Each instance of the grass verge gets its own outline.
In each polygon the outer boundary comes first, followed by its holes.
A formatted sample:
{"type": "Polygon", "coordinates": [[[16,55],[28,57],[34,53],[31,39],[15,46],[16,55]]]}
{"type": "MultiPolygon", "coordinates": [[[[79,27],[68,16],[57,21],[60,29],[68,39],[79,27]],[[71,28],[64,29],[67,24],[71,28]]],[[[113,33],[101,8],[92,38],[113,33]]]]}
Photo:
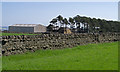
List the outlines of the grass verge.
{"type": "Polygon", "coordinates": [[[4,33],[0,34],[2,36],[14,35],[35,35],[37,34],[32,34],[20,33],[4,33]]]}

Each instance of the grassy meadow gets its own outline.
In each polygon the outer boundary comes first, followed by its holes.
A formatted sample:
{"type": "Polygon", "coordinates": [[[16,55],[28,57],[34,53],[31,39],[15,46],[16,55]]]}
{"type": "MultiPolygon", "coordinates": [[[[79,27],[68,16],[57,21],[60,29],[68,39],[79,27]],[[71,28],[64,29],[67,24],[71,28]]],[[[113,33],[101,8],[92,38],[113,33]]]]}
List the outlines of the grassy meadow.
{"type": "Polygon", "coordinates": [[[27,52],[29,53],[15,55],[7,56],[3,56],[2,59],[3,62],[2,63],[3,70],[117,70],[118,68],[118,42],[115,42],[111,43],[91,44],[79,46],[73,48],[69,48],[57,50],[39,50],[33,53],[27,52]]]}
{"type": "Polygon", "coordinates": [[[0,56],[0,72],[1,72],[2,68],[2,56],[0,56]]]}

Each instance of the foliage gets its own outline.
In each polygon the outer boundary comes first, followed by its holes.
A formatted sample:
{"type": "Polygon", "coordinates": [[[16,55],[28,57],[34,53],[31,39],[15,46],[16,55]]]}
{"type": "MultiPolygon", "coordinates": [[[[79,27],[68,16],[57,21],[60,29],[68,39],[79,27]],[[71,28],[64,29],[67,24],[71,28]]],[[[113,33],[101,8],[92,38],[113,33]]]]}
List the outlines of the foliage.
{"type": "Polygon", "coordinates": [[[58,30],[58,28],[63,27],[64,27],[64,24],[66,28],[67,27],[71,29],[72,31],[77,30],[77,32],[82,33],[80,32],[84,33],[82,32],[86,33],[90,32],[94,33],[103,32],[120,32],[120,22],[116,21],[109,21],[102,19],[101,19],[97,18],[99,19],[87,17],[78,15],[72,18],[73,17],[69,17],[68,21],[67,18],[63,18],[60,14],[57,18],[52,19],[52,21],[50,21],[50,24],[54,25],[56,29],[54,30],[58,30]]]}

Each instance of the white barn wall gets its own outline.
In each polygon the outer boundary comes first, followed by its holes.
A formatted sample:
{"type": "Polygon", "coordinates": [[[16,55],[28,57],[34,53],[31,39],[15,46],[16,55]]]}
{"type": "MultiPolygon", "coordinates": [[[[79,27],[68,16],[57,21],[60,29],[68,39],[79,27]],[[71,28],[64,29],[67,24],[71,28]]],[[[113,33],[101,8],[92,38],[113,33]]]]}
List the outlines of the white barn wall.
{"type": "Polygon", "coordinates": [[[27,33],[40,32],[46,32],[46,27],[42,25],[38,24],[14,24],[16,25],[9,26],[9,31],[12,32],[18,32],[27,33]]]}

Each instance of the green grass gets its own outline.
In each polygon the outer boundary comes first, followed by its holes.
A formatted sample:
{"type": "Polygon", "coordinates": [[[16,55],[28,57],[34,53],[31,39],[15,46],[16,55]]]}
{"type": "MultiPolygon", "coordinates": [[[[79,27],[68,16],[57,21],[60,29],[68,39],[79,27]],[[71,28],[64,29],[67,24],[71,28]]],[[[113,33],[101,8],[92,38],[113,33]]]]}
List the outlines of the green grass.
{"type": "Polygon", "coordinates": [[[0,72],[1,72],[2,68],[2,57],[0,55],[0,72]]]}
{"type": "Polygon", "coordinates": [[[90,44],[76,47],[72,48],[68,48],[59,50],[39,50],[33,53],[29,53],[29,52],[25,54],[21,54],[8,56],[3,56],[2,61],[3,59],[3,65],[2,63],[3,69],[4,70],[117,70],[118,68],[118,42],[114,42],[112,43],[94,44],[90,44]]]}
{"type": "Polygon", "coordinates": [[[37,34],[32,34],[20,33],[0,33],[0,36],[4,36],[13,35],[35,35],[37,34]]]}

